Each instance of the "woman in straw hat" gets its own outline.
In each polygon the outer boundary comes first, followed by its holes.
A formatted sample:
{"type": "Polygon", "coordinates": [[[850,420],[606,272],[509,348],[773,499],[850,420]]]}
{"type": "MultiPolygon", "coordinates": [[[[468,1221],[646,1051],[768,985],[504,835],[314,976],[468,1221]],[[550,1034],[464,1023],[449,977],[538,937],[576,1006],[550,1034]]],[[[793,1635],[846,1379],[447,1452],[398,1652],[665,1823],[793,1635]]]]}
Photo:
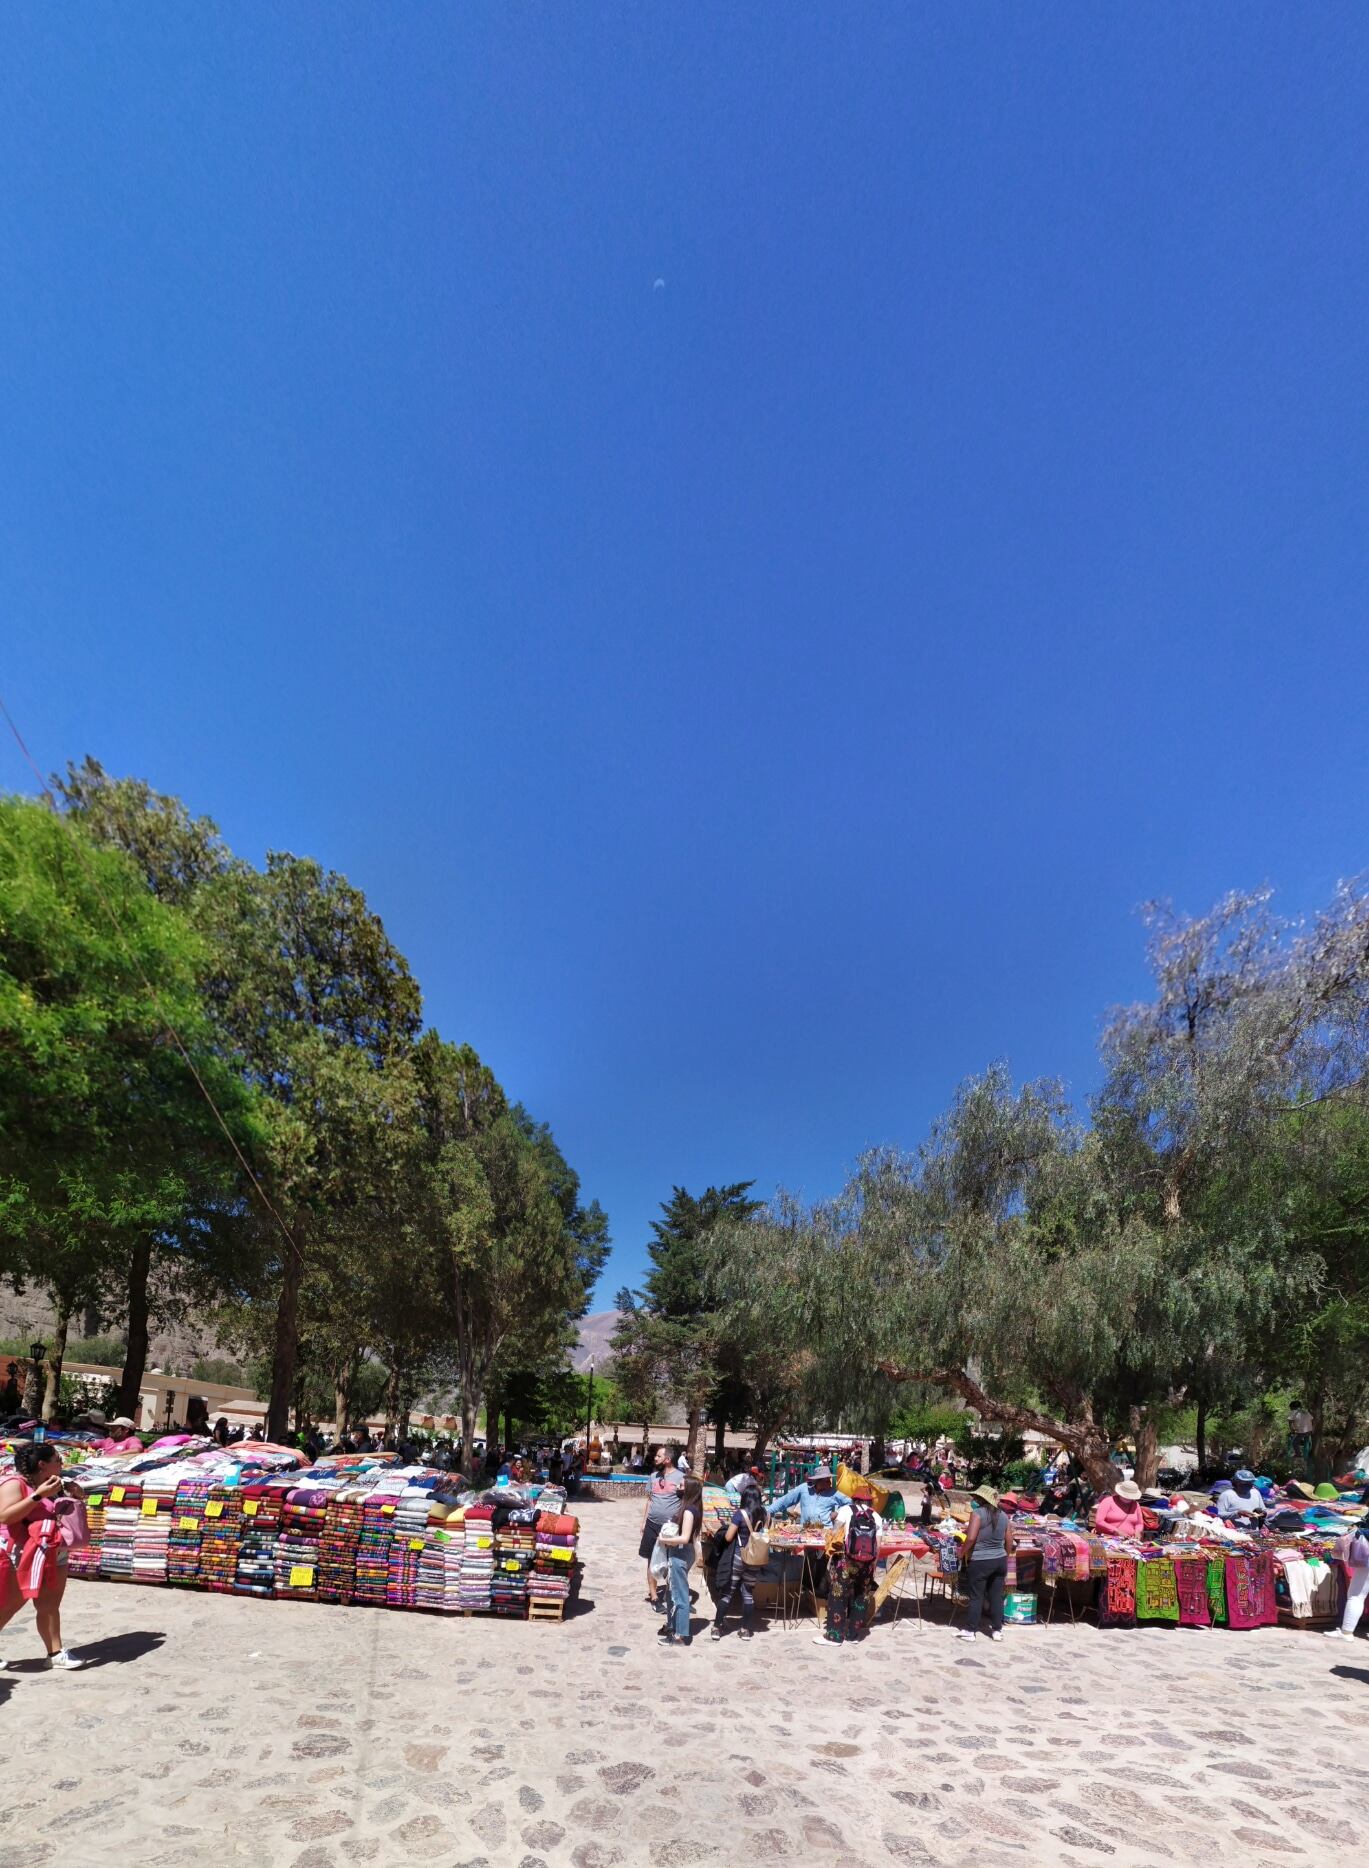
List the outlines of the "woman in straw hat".
{"type": "Polygon", "coordinates": [[[1009,1556],[1015,1547],[1009,1514],[1002,1509],[997,1491],[983,1483],[971,1495],[971,1516],[962,1557],[966,1577],[968,1602],[966,1624],[959,1638],[972,1642],[978,1636],[986,1594],[989,1608],[989,1640],[997,1641],[1002,1638],[1004,1596],[1009,1556]]]}
{"type": "Polygon", "coordinates": [[[1133,1480],[1123,1479],[1114,1485],[1112,1492],[1100,1499],[1095,1512],[1095,1528],[1100,1535],[1124,1539],[1140,1538],[1144,1527],[1140,1488],[1133,1480]]]}

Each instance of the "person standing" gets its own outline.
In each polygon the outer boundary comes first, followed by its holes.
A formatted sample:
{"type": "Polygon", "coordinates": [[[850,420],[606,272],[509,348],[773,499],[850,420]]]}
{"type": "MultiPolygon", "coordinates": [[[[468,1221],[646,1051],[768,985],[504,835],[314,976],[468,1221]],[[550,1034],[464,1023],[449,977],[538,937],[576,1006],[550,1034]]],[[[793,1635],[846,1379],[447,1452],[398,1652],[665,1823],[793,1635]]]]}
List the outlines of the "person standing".
{"type": "Polygon", "coordinates": [[[815,1645],[838,1646],[863,1638],[873,1617],[875,1569],[879,1553],[879,1527],[868,1482],[859,1480],[852,1489],[850,1509],[838,1513],[838,1524],[844,1523],[840,1548],[832,1555],[828,1568],[826,1613],[823,1630],[814,1637],[815,1645]]]}
{"type": "Polygon", "coordinates": [[[664,1447],[657,1449],[654,1472],[649,1486],[638,1553],[647,1563],[647,1599],[653,1609],[665,1613],[666,1603],[660,1594],[658,1580],[652,1568],[652,1556],[662,1529],[676,1514],[682,1477],[670,1463],[664,1447]]]}
{"type": "Polygon", "coordinates": [[[677,1513],[662,1529],[659,1540],[669,1553],[670,1606],[665,1627],[660,1630],[658,1638],[669,1644],[688,1646],[691,1642],[688,1572],[697,1554],[697,1541],[702,1522],[702,1483],[694,1473],[686,1471],[681,1488],[677,1513]]]}
{"type": "Polygon", "coordinates": [[[960,1639],[974,1641],[979,1631],[986,1593],[989,1607],[989,1639],[997,1641],[1002,1638],[1004,1594],[1009,1556],[1015,1547],[1009,1515],[1000,1507],[998,1495],[990,1486],[980,1485],[971,1496],[972,1513],[962,1557],[967,1583],[967,1617],[960,1639]]]}
{"type": "Polygon", "coordinates": [[[710,1638],[721,1640],[724,1618],[739,1594],[741,1598],[742,1638],[752,1638],[754,1623],[754,1600],[751,1581],[769,1563],[769,1547],[764,1535],[767,1516],[758,1485],[752,1481],[731,1513],[715,1572],[716,1612],[710,1638]]]}
{"type": "MultiPolygon", "coordinates": [[[[1326,1631],[1331,1638],[1353,1637],[1369,1599],[1369,1517],[1365,1517],[1357,1528],[1338,1544],[1337,1554],[1348,1568],[1348,1584],[1340,1627],[1326,1631]]],[[[1361,1496],[1360,1503],[1369,1506],[1369,1487],[1361,1496]]]]}
{"type": "Polygon", "coordinates": [[[0,1629],[10,1622],[25,1601],[33,1602],[47,1669],[66,1671],[79,1670],[84,1663],[70,1655],[61,1643],[60,1607],[66,1584],[66,1548],[59,1536],[59,1521],[63,1508],[76,1509],[64,1492],[60,1451],[50,1442],[20,1446],[15,1458],[16,1474],[0,1484],[0,1629]]]}

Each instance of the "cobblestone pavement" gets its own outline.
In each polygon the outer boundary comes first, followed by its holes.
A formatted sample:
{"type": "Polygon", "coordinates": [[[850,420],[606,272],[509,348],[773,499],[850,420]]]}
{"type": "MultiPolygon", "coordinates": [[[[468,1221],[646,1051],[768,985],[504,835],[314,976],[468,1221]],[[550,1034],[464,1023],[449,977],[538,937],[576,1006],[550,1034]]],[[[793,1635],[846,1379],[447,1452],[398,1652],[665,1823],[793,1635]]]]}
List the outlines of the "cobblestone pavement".
{"type": "Polygon", "coordinates": [[[1369,1783],[1369,1642],[1332,1642],[1310,1633],[1044,1628],[1009,1630],[1002,1644],[958,1644],[943,1624],[879,1624],[860,1649],[817,1649],[811,1625],[669,1651],[659,1648],[635,1552],[641,1505],[586,1503],[581,1509],[586,1576],[581,1612],[559,1627],[214,1597],[159,1588],[74,1582],[67,1591],[66,1636],[93,1665],[71,1676],[27,1671],[38,1645],[29,1611],[5,1633],[12,1669],[0,1678],[11,1761],[0,1796],[0,1868],[108,1862],[210,1868],[241,1862],[295,1868],[431,1863],[436,1868],[675,1868],[709,1859],[995,1868],[1002,1864],[1097,1864],[1369,1862],[1363,1815],[1369,1783]]]}

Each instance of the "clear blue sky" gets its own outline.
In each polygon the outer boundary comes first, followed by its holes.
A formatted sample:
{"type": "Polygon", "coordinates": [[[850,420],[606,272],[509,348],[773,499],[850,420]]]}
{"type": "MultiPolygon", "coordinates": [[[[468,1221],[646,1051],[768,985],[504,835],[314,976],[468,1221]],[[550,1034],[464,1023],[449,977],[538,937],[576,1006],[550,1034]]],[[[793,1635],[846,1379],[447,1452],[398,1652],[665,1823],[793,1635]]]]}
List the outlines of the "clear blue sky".
{"type": "MultiPolygon", "coordinates": [[[[916,1140],[961,1076],[1005,1055],[1019,1074],[1058,1072],[1087,1093],[1102,1009],[1144,985],[1136,903],[1159,893],[1200,909],[1231,885],[1271,881],[1297,910],[1367,863],[1369,495],[1369,16],[1359,9],[944,6],[139,6],[10,9],[1,89],[0,685],[45,768],[89,752],[214,814],[238,849],[311,852],[362,884],[421,977],[431,1021],[476,1046],[557,1137],[611,1216],[617,1248],[598,1301],[640,1271],[649,1218],[672,1184],[749,1177],[827,1194],[864,1144],[916,1140]]],[[[33,788],[11,747],[0,783],[33,788]]]]}

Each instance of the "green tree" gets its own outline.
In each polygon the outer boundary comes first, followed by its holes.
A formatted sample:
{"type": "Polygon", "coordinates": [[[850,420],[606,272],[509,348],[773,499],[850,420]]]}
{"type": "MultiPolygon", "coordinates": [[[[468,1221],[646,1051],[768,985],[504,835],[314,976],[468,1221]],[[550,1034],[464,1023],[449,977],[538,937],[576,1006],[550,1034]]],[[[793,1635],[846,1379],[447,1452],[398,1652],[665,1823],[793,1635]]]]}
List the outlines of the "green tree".
{"type": "Polygon", "coordinates": [[[92,845],[80,827],[35,802],[0,800],[0,1221],[9,1244],[9,1270],[39,1279],[51,1292],[58,1316],[46,1406],[55,1400],[70,1316],[99,1293],[135,1241],[149,1233],[182,1235],[191,1230],[195,1201],[212,1177],[217,1125],[201,1083],[248,1146],[254,1138],[251,1098],[220,1056],[198,987],[203,946],[183,914],[150,896],[127,858],[92,845]]]}
{"type": "Polygon", "coordinates": [[[674,1393],[687,1410],[688,1428],[687,1454],[692,1467],[697,1459],[702,1418],[725,1370],[718,1363],[723,1346],[722,1307],[712,1283],[711,1237],[715,1228],[747,1219],[761,1204],[748,1196],[752,1181],[707,1188],[698,1198],[677,1186],[662,1207],[662,1219],[652,1223],[653,1240],[648,1249],[651,1265],[642,1294],[622,1293],[618,1302],[622,1314],[611,1341],[615,1359],[625,1362],[644,1360],[655,1366],[660,1385],[674,1393]]]}
{"type": "Polygon", "coordinates": [[[264,874],[235,867],[209,880],[200,891],[198,917],[211,939],[218,969],[208,986],[218,1021],[230,1040],[265,1112],[264,1133],[253,1162],[271,1211],[255,1205],[252,1215],[257,1254],[256,1291],[273,1309],[268,1434],[284,1434],[294,1394],[301,1333],[301,1296],[314,1280],[345,1268],[359,1213],[384,1209],[414,1088],[408,1057],[419,1028],[420,994],[407,966],[359,889],[311,860],[271,853],[264,874]]]}

